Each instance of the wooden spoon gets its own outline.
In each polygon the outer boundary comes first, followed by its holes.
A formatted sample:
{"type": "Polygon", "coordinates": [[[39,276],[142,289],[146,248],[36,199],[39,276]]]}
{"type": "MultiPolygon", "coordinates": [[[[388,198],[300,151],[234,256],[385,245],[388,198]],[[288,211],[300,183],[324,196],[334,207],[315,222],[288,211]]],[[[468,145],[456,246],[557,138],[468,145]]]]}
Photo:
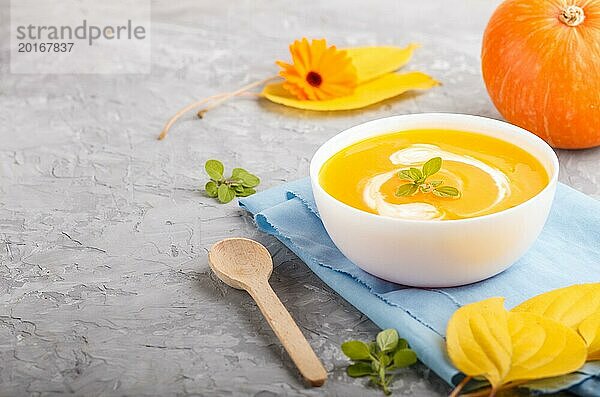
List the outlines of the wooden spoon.
{"type": "Polygon", "coordinates": [[[223,281],[233,288],[246,290],[256,302],[264,316],[290,356],[304,378],[313,386],[322,386],[327,378],[327,372],[289,313],[270,286],[268,281],[273,269],[273,264],[270,254],[264,246],[253,240],[242,238],[229,238],[216,243],[211,249],[208,255],[210,265],[215,274],[223,281]]]}

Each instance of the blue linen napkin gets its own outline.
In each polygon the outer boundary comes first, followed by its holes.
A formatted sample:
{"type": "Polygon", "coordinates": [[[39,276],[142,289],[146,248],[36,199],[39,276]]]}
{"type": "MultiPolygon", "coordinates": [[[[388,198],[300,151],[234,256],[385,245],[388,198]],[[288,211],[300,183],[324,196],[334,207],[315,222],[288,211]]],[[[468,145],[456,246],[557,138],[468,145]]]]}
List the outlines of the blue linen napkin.
{"type": "MultiPolygon", "coordinates": [[[[385,281],[363,271],[343,256],[331,240],[321,222],[312,193],[309,178],[282,185],[240,200],[240,206],[252,213],[259,229],[276,237],[306,263],[316,275],[381,328],[396,328],[407,339],[422,361],[450,384],[455,385],[461,378],[460,373],[453,367],[445,353],[444,338],[447,322],[456,309],[463,305],[494,296],[506,297],[506,307],[510,308],[535,295],[554,289],[574,284],[600,281],[600,202],[562,184],[558,186],[556,197],[550,216],[540,237],[529,251],[509,269],[490,279],[466,286],[450,288],[413,288],[385,281]]],[[[600,362],[589,363],[577,373],[539,383],[535,389],[545,392],[553,392],[566,389],[578,395],[600,397],[600,362]]]]}

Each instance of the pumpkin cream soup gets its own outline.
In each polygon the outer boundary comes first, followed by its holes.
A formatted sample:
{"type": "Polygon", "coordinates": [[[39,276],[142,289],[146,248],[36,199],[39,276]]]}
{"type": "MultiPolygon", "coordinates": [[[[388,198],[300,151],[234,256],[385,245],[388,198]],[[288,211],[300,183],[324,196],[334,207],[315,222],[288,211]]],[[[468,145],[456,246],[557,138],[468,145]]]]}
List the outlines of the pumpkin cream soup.
{"type": "Polygon", "coordinates": [[[410,130],[373,137],[354,144],[340,151],[325,162],[319,173],[319,181],[324,190],[340,201],[361,210],[390,217],[419,220],[452,220],[470,218],[495,213],[515,206],[528,200],[538,194],[549,182],[548,174],[540,162],[530,154],[513,144],[477,133],[448,130],[410,130]]]}

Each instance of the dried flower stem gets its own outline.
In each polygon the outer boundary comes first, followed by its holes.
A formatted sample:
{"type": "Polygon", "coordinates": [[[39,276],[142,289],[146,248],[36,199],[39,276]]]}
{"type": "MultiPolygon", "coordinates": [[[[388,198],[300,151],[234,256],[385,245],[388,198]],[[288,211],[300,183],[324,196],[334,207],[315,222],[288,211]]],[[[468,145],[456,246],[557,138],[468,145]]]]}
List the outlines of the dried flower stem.
{"type": "Polygon", "coordinates": [[[279,76],[273,76],[253,83],[251,83],[243,87],[236,91],[227,94],[223,96],[219,99],[205,108],[200,110],[197,114],[199,118],[203,118],[204,114],[210,110],[218,106],[232,97],[239,95],[243,93],[248,90],[258,86],[263,85],[271,81],[279,78],[279,76]]]}
{"type": "Polygon", "coordinates": [[[211,100],[216,99],[224,95],[225,94],[216,94],[218,95],[213,95],[196,102],[192,103],[179,111],[166,123],[157,140],[161,140],[165,138],[169,130],[174,123],[183,115],[189,111],[202,105],[211,100]]]}
{"type": "Polygon", "coordinates": [[[278,78],[278,76],[273,76],[266,79],[260,80],[246,85],[237,90],[232,92],[213,95],[193,103],[185,107],[176,113],[165,125],[158,138],[159,141],[165,138],[173,124],[182,116],[189,111],[199,107],[211,101],[215,100],[215,102],[202,110],[198,114],[200,117],[209,110],[219,105],[229,99],[236,96],[243,94],[247,91],[258,86],[264,85],[268,82],[278,78]]]}
{"type": "Polygon", "coordinates": [[[471,376],[466,376],[452,391],[449,396],[450,397],[455,397],[459,396],[461,391],[464,387],[472,378],[471,376]]]}

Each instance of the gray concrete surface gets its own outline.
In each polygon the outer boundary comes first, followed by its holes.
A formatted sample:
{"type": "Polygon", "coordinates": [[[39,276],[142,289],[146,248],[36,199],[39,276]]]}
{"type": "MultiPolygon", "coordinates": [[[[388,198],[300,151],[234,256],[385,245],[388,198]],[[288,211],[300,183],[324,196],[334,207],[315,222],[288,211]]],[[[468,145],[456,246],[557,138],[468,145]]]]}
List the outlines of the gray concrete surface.
{"type": "MultiPolygon", "coordinates": [[[[348,126],[381,116],[428,111],[462,112],[498,117],[485,92],[479,70],[480,39],[485,23],[498,1],[482,0],[360,1],[356,0],[310,1],[166,1],[153,3],[153,62],[151,75],[9,75],[7,42],[8,2],[3,0],[0,15],[1,42],[0,127],[0,396],[102,395],[303,396],[348,396],[381,395],[365,386],[366,380],[350,380],[344,373],[345,360],[338,347],[347,338],[374,338],[376,327],[308,271],[304,264],[275,240],[256,231],[251,220],[234,204],[220,205],[202,195],[203,163],[208,158],[222,159],[228,167],[243,166],[261,176],[263,189],[307,175],[310,156],[322,142],[348,126]],[[327,38],[338,45],[403,44],[415,41],[423,45],[407,68],[429,72],[445,85],[423,94],[411,94],[360,111],[327,114],[299,111],[252,99],[233,100],[199,120],[189,115],[178,124],[164,143],[154,140],[167,118],[181,106],[206,95],[231,89],[275,73],[274,59],[287,59],[287,43],[302,36],[327,38]],[[293,315],[330,372],[329,382],[321,389],[306,389],[276,338],[246,294],[224,286],[208,270],[206,250],[220,238],[242,235],[263,241],[274,255],[273,287],[293,315]]],[[[562,168],[561,181],[600,199],[600,149],[559,153],[562,168]]],[[[405,370],[394,386],[395,395],[433,396],[446,394],[449,388],[423,365],[405,370]]]]}

